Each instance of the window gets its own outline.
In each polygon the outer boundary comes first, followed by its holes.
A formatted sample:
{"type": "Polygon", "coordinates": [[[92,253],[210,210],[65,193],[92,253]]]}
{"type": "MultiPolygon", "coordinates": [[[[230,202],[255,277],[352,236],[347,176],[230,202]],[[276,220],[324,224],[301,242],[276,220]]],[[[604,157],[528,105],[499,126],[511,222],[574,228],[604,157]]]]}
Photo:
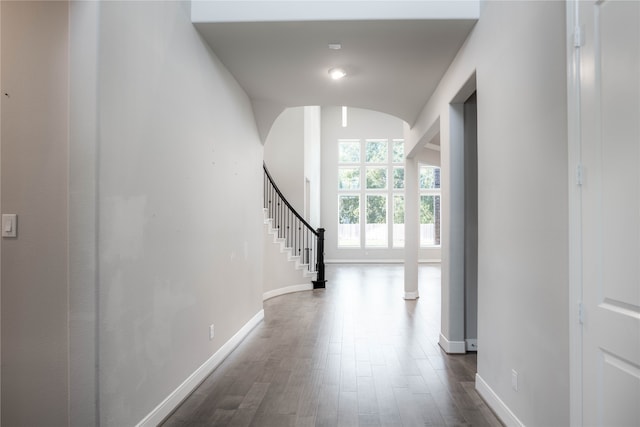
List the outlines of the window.
{"type": "Polygon", "coordinates": [[[393,199],[393,247],[404,247],[405,239],[405,210],[404,195],[394,194],[393,199]]]}
{"type": "Polygon", "coordinates": [[[388,153],[388,140],[366,140],[366,163],[387,163],[388,153]]]}
{"type": "Polygon", "coordinates": [[[338,247],[366,247],[375,248],[404,247],[404,140],[370,139],[363,140],[341,139],[338,143],[338,196],[339,200],[338,247]]]}
{"type": "Polygon", "coordinates": [[[360,195],[340,195],[339,197],[339,222],[338,226],[339,246],[352,247],[360,247],[360,195]]]}
{"type": "Polygon", "coordinates": [[[394,167],[393,170],[393,188],[396,189],[404,189],[404,167],[394,167]]]}
{"type": "Polygon", "coordinates": [[[366,167],[366,189],[387,189],[387,168],[383,167],[366,167]]]}
{"type": "Polygon", "coordinates": [[[440,245],[440,168],[431,166],[420,166],[419,171],[420,207],[420,245],[423,247],[440,245]]]}
{"type": "Polygon", "coordinates": [[[339,163],[360,163],[360,140],[341,140],[339,143],[339,163]]]}
{"type": "Polygon", "coordinates": [[[365,245],[368,247],[388,247],[387,207],[387,195],[378,195],[368,194],[366,197],[367,204],[366,209],[366,214],[365,245]]]}
{"type": "Polygon", "coordinates": [[[346,168],[339,168],[339,190],[360,190],[360,172],[359,168],[348,167],[346,168]]]}
{"type": "Polygon", "coordinates": [[[393,140],[393,163],[404,163],[404,140],[393,140]]]}

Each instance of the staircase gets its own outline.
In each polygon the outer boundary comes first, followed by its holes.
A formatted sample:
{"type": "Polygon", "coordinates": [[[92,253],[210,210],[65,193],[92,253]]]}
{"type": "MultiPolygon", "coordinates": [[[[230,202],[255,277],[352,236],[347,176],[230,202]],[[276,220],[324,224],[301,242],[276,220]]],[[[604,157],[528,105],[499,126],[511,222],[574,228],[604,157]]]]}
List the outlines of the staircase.
{"type": "Polygon", "coordinates": [[[284,197],[274,182],[266,167],[264,165],[264,226],[265,230],[264,267],[264,299],[285,293],[314,288],[324,288],[326,281],[324,277],[324,229],[315,230],[301,217],[284,197]]]}
{"type": "Polygon", "coordinates": [[[264,245],[264,292],[263,299],[267,299],[287,293],[313,289],[312,281],[316,276],[316,272],[310,270],[308,264],[304,263],[300,256],[294,255],[292,247],[287,247],[285,239],[278,237],[278,229],[273,227],[273,220],[269,218],[267,210],[265,208],[264,225],[265,240],[264,245]]]}

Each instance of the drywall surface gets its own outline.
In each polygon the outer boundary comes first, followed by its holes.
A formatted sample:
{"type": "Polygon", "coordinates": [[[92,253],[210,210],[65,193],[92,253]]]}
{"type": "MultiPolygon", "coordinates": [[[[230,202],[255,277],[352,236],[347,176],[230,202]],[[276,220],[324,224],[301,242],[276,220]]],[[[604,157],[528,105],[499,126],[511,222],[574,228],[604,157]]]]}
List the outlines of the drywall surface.
{"type": "Polygon", "coordinates": [[[332,0],[313,0],[288,2],[276,1],[250,1],[244,6],[235,1],[225,0],[213,0],[205,2],[195,2],[193,7],[192,18],[194,22],[249,22],[272,21],[367,20],[392,19],[459,19],[463,18],[478,19],[480,0],[470,0],[462,2],[454,2],[440,1],[436,2],[414,1],[383,1],[379,0],[371,1],[344,1],[340,7],[336,8],[332,0]]]}
{"type": "MultiPolygon", "coordinates": [[[[404,122],[400,119],[383,113],[362,109],[349,107],[347,117],[347,127],[342,127],[342,107],[322,107],[322,127],[321,131],[322,141],[321,154],[322,158],[321,211],[322,225],[326,228],[325,259],[332,261],[392,261],[401,262],[404,258],[404,248],[385,249],[381,248],[339,248],[337,244],[338,202],[338,139],[386,139],[391,140],[404,138],[404,122]]],[[[440,260],[440,248],[420,248],[419,259],[435,261],[440,260]]]]}
{"type": "MultiPolygon", "coordinates": [[[[415,146],[435,122],[439,120],[443,153],[443,174],[448,166],[444,151],[450,142],[450,103],[475,70],[477,84],[478,144],[478,374],[504,404],[526,425],[569,425],[568,250],[566,72],[565,39],[565,5],[561,2],[506,2],[492,1],[483,3],[481,18],[432,97],[425,106],[410,133],[410,144],[415,146]],[[518,392],[511,388],[511,369],[519,373],[518,392]]],[[[443,246],[443,297],[449,291],[444,272],[449,268],[443,246]]],[[[450,203],[448,190],[443,188],[443,205],[450,203]]],[[[443,225],[443,240],[450,233],[443,225]]]]}
{"type": "Polygon", "coordinates": [[[441,163],[440,155],[440,151],[432,149],[427,148],[423,148],[418,150],[413,158],[421,165],[437,166],[439,167],[441,163]]]}
{"type": "Polygon", "coordinates": [[[69,62],[68,4],[64,2],[3,2],[1,6],[2,96],[1,176],[3,213],[18,214],[18,237],[2,239],[2,390],[2,426],[62,426],[68,423],[68,389],[67,268],[67,226],[68,76],[69,62]]]}
{"type": "Polygon", "coordinates": [[[275,121],[266,139],[264,146],[264,162],[276,184],[287,200],[294,208],[298,212],[302,215],[304,210],[304,196],[305,140],[304,107],[286,108],[275,121]]]}
{"type": "Polygon", "coordinates": [[[286,288],[306,286],[311,287],[311,280],[315,280],[315,276],[306,277],[303,269],[296,269],[296,262],[291,260],[292,253],[286,249],[282,251],[282,244],[275,242],[275,234],[270,225],[265,222],[264,229],[264,237],[263,287],[264,295],[273,294],[274,291],[281,290],[286,288]]]}
{"type": "Polygon", "coordinates": [[[304,109],[304,165],[305,187],[305,217],[311,226],[316,229],[322,226],[321,221],[321,192],[320,194],[321,185],[321,107],[317,106],[306,106],[304,109]]]}
{"type": "Polygon", "coordinates": [[[69,426],[85,426],[98,425],[98,403],[96,397],[98,374],[96,367],[98,360],[97,337],[97,295],[98,291],[97,272],[97,173],[98,139],[97,112],[98,44],[99,2],[71,2],[70,7],[70,41],[69,140],[69,222],[72,226],[69,231],[69,426]]]}
{"type": "Polygon", "coordinates": [[[102,2],[100,8],[98,104],[99,130],[98,180],[99,242],[99,340],[100,425],[107,426],[136,425],[211,356],[262,308],[262,255],[263,251],[262,190],[263,147],[256,131],[250,101],[241,88],[202,41],[190,22],[188,2],[102,2]],[[209,340],[209,324],[215,324],[215,339],[209,340]]]}

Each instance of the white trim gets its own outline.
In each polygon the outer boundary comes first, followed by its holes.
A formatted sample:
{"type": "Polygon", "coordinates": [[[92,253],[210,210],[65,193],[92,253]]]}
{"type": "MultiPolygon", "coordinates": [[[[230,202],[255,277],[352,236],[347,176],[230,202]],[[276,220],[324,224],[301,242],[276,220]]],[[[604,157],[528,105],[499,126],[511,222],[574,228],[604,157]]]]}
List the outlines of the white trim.
{"type": "Polygon", "coordinates": [[[416,289],[416,291],[413,291],[409,292],[405,291],[404,294],[403,298],[406,300],[415,300],[419,298],[419,293],[416,289]]]}
{"type": "Polygon", "coordinates": [[[404,264],[404,259],[325,259],[325,264],[404,264]]]}
{"type": "Polygon", "coordinates": [[[431,143],[427,143],[424,145],[424,149],[425,148],[440,152],[441,150],[441,149],[440,145],[438,145],[431,143]]]}
{"type": "Polygon", "coordinates": [[[466,346],[466,351],[478,351],[478,346],[477,339],[467,339],[465,340],[466,346]]]}
{"type": "Polygon", "coordinates": [[[581,231],[582,227],[581,214],[581,189],[574,173],[580,166],[581,160],[581,103],[580,92],[581,74],[580,70],[581,54],[580,49],[574,46],[574,37],[576,29],[580,27],[579,9],[580,5],[578,1],[573,0],[566,3],[567,94],[568,144],[568,183],[569,269],[568,297],[569,329],[569,406],[570,426],[579,426],[583,425],[582,414],[583,410],[582,355],[582,326],[579,321],[579,308],[582,297],[582,252],[581,231]]]}
{"type": "Polygon", "coordinates": [[[478,20],[480,16],[480,0],[466,1],[446,1],[442,2],[420,1],[411,1],[399,2],[387,0],[366,0],[345,2],[338,7],[334,7],[334,2],[330,2],[318,0],[312,1],[288,1],[286,11],[278,4],[282,2],[272,0],[254,1],[250,3],[251,7],[246,7],[247,3],[242,1],[222,0],[212,0],[208,1],[194,1],[191,8],[191,19],[193,23],[204,22],[258,22],[281,21],[287,22],[306,21],[339,21],[346,20],[357,21],[421,19],[461,19],[478,20]]]}
{"type": "Polygon", "coordinates": [[[447,354],[462,354],[466,353],[466,345],[465,341],[449,341],[441,332],[438,343],[447,354]]]}
{"type": "MultiPolygon", "coordinates": [[[[325,264],[404,264],[406,260],[402,259],[325,259],[325,264]]],[[[442,261],[439,259],[420,259],[419,262],[421,264],[436,264],[442,261]]]]}
{"type": "Polygon", "coordinates": [[[478,393],[506,426],[516,426],[523,427],[525,426],[509,408],[480,376],[477,372],[475,378],[475,386],[478,393]]]}
{"type": "MultiPolygon", "coordinates": [[[[1,344],[2,340],[2,336],[1,332],[2,330],[1,317],[1,297],[0,299],[0,366],[2,366],[2,360],[1,356],[2,352],[2,348],[1,344]]],[[[1,391],[2,387],[0,387],[0,421],[2,418],[2,404],[1,406],[2,399],[2,395],[1,391]]],[[[2,278],[1,270],[2,270],[0,261],[0,296],[2,293],[2,289],[1,276],[2,278]]],[[[0,147],[2,147],[2,141],[1,134],[2,136],[1,127],[1,119],[0,121],[0,147]]],[[[2,374],[0,368],[0,384],[2,384],[2,374]]],[[[0,69],[1,71],[2,58],[0,54],[0,69]]],[[[1,243],[0,246],[0,260],[2,259],[1,254],[1,243]]],[[[0,24],[1,22],[1,8],[0,6],[0,24]]],[[[2,207],[0,202],[0,212],[2,212],[2,207]]],[[[2,116],[0,107],[0,109],[0,119],[2,116]]],[[[1,24],[0,26],[0,36],[1,34],[1,24]]],[[[0,47],[1,45],[1,35],[0,37],[0,47]]],[[[2,200],[0,191],[0,201],[2,200]]],[[[0,75],[0,81],[2,81],[1,78],[1,72],[0,75]]],[[[0,161],[0,166],[2,162],[0,161]]],[[[1,166],[0,168],[1,173],[1,166]]]]}
{"type": "Polygon", "coordinates": [[[272,290],[264,293],[263,296],[263,301],[272,298],[282,295],[296,292],[312,290],[314,286],[310,283],[306,284],[295,285],[284,287],[272,290]]]}
{"type": "Polygon", "coordinates": [[[242,341],[264,318],[264,310],[261,310],[252,318],[214,354],[203,364],[198,368],[143,419],[135,427],[154,427],[158,425],[180,405],[185,398],[215,369],[219,366],[222,362],[242,341]]]}

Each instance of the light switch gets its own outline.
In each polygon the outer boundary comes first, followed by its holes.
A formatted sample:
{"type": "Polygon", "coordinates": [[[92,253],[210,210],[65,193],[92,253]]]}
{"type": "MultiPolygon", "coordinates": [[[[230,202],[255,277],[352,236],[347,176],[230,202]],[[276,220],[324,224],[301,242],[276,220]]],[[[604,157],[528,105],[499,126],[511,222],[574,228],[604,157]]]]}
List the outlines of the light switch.
{"type": "Polygon", "coordinates": [[[2,237],[17,237],[17,214],[2,214],[2,237]]]}

